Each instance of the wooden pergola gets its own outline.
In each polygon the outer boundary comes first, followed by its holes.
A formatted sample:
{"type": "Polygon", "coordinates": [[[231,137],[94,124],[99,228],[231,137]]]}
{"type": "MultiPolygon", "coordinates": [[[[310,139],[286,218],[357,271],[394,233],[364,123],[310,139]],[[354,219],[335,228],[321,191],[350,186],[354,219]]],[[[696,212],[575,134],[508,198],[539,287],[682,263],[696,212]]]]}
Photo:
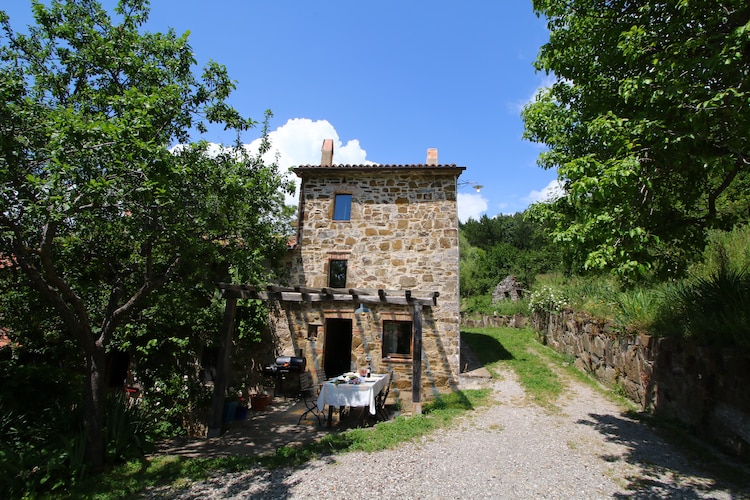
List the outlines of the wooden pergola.
{"type": "Polygon", "coordinates": [[[215,437],[221,434],[223,408],[231,358],[231,341],[234,330],[238,299],[248,299],[271,300],[294,303],[309,303],[326,302],[375,305],[380,304],[405,305],[413,307],[413,321],[414,333],[413,338],[412,397],[416,414],[421,412],[422,334],[422,308],[436,305],[439,292],[418,292],[410,290],[319,288],[312,288],[301,286],[288,287],[276,285],[269,285],[264,288],[240,284],[218,283],[222,298],[226,300],[222,332],[219,348],[208,437],[215,437]]]}

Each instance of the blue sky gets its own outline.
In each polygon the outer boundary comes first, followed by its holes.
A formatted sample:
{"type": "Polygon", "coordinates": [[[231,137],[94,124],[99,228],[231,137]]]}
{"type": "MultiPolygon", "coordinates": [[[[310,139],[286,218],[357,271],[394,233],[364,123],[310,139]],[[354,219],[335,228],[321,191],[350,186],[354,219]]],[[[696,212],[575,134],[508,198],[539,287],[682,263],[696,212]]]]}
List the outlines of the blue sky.
{"type": "MultiPolygon", "coordinates": [[[[556,172],[542,170],[535,163],[541,147],[522,140],[521,109],[550,78],[534,71],[533,62],[541,45],[549,39],[544,20],[534,15],[530,1],[379,0],[374,2],[290,0],[152,0],[148,31],[161,31],[172,26],[179,34],[190,30],[190,41],[200,68],[209,58],[225,65],[238,86],[230,102],[243,114],[260,121],[266,108],[275,113],[271,123],[273,145],[278,149],[281,166],[319,163],[323,138],[334,138],[334,163],[412,164],[425,162],[427,148],[438,148],[439,162],[467,167],[461,179],[483,185],[479,194],[467,186],[460,190],[459,211],[461,219],[522,211],[554,183],[556,172]]],[[[8,13],[16,30],[31,22],[30,0],[0,0],[0,7],[8,13]]],[[[213,131],[207,139],[218,142],[233,140],[213,131]]],[[[258,134],[248,133],[246,140],[250,143],[258,134]]],[[[107,0],[102,3],[109,9],[116,2],[107,0]]]]}

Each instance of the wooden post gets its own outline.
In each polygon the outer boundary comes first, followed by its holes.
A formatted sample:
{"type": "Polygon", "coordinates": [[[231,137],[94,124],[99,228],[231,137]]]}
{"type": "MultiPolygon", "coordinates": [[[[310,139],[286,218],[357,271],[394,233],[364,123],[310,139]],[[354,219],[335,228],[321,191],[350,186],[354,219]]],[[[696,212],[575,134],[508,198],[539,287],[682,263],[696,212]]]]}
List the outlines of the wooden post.
{"type": "Polygon", "coordinates": [[[214,382],[214,387],[210,420],[208,431],[208,438],[221,436],[226,386],[228,381],[231,355],[232,336],[234,331],[237,302],[236,297],[229,297],[226,300],[223,324],[223,329],[219,345],[216,376],[214,382]]]}
{"type": "Polygon", "coordinates": [[[415,414],[422,414],[422,409],[421,400],[422,380],[421,376],[422,370],[422,306],[419,302],[414,304],[413,321],[414,328],[413,349],[412,391],[412,400],[415,414]]]}

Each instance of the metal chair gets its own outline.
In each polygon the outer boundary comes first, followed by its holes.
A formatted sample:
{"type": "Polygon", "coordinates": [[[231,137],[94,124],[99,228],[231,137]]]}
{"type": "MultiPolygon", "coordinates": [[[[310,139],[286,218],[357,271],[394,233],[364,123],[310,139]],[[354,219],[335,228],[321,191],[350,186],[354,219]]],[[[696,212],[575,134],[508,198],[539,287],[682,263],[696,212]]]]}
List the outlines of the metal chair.
{"type": "Polygon", "coordinates": [[[319,392],[320,386],[313,383],[312,375],[308,372],[304,372],[299,374],[299,396],[302,400],[307,408],[305,412],[303,412],[299,419],[298,424],[311,413],[317,418],[319,425],[321,425],[321,413],[317,406],[317,399],[319,392]]]}
{"type": "Polygon", "coordinates": [[[393,380],[393,371],[394,370],[390,369],[387,375],[387,379],[386,384],[382,391],[377,395],[375,399],[376,411],[376,416],[385,421],[389,419],[389,413],[386,407],[386,403],[389,393],[391,384],[393,380]]]}

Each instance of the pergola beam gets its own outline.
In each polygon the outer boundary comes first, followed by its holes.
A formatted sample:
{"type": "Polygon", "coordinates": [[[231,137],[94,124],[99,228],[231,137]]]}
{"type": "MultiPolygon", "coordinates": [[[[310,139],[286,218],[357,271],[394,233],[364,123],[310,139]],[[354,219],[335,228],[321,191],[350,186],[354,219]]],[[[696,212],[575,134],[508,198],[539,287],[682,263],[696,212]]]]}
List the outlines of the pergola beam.
{"type": "Polygon", "coordinates": [[[439,291],[424,293],[411,290],[316,288],[300,286],[290,287],[271,284],[261,289],[251,285],[218,283],[222,299],[226,299],[223,328],[220,341],[217,374],[214,384],[211,413],[208,432],[208,438],[220,436],[222,430],[223,408],[231,358],[231,341],[235,325],[238,299],[278,300],[285,302],[339,302],[343,303],[411,305],[413,309],[414,334],[413,343],[414,352],[412,370],[412,399],[417,414],[421,413],[422,385],[421,381],[422,363],[422,308],[436,305],[439,291]]]}
{"type": "Polygon", "coordinates": [[[300,286],[290,287],[275,285],[269,285],[264,288],[259,288],[249,285],[242,285],[218,283],[223,298],[273,300],[278,300],[286,302],[345,302],[371,304],[421,305],[430,307],[436,305],[439,292],[420,292],[409,290],[362,289],[323,288],[313,288],[300,286]]]}

